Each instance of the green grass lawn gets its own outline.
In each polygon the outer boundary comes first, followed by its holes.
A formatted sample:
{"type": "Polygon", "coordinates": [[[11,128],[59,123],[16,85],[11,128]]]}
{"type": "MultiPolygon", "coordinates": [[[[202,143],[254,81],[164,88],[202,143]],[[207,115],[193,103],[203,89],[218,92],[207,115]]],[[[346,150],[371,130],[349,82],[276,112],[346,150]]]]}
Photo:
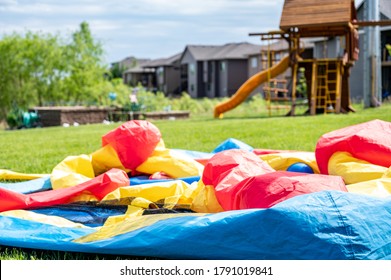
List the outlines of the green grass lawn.
{"type": "MultiPolygon", "coordinates": [[[[193,117],[187,120],[163,121],[155,121],[154,123],[160,130],[167,148],[176,148],[209,152],[227,138],[236,138],[256,148],[283,149],[313,151],[320,136],[327,132],[351,125],[377,119],[391,121],[391,104],[384,104],[378,108],[363,109],[356,105],[357,113],[308,116],[284,117],[270,117],[260,116],[250,111],[246,113],[235,113],[235,111],[226,114],[224,119],[214,119],[210,116],[199,117],[193,117]]],[[[20,172],[29,173],[50,173],[53,167],[69,155],[88,154],[98,149],[101,144],[101,136],[120,125],[119,123],[107,125],[99,124],[65,128],[58,127],[11,131],[0,130],[0,169],[9,169],[20,172]]],[[[0,251],[0,259],[98,259],[107,257],[94,255],[24,250],[2,247],[0,251]]]]}

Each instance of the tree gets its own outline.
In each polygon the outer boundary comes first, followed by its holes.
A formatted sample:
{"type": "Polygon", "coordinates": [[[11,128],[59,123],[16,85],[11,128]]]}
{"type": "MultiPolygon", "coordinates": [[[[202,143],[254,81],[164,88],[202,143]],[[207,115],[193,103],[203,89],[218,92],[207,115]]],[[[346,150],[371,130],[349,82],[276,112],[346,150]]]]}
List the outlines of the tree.
{"type": "Polygon", "coordinates": [[[110,69],[111,77],[109,78],[113,79],[120,78],[122,79],[123,75],[123,73],[126,69],[120,63],[116,62],[117,63],[113,63],[111,68],[110,69]]]}
{"type": "Polygon", "coordinates": [[[63,78],[66,72],[67,63],[63,58],[63,49],[59,41],[59,37],[48,34],[41,34],[28,32],[25,38],[26,50],[24,67],[26,68],[26,73],[29,73],[32,83],[34,87],[35,99],[39,106],[41,106],[48,102],[54,104],[61,98],[60,82],[63,78]]]}
{"type": "Polygon", "coordinates": [[[59,82],[63,77],[66,63],[63,58],[62,49],[58,37],[53,35],[27,32],[26,36],[22,36],[15,33],[4,37],[0,42],[0,88],[1,96],[0,98],[1,118],[5,116],[7,109],[15,105],[24,109],[31,105],[42,105],[46,102],[57,102],[59,90],[59,82]]]}
{"type": "Polygon", "coordinates": [[[33,89],[32,80],[30,79],[30,75],[26,67],[26,55],[28,51],[24,40],[22,37],[16,34],[4,37],[0,42],[0,118],[3,119],[9,109],[15,104],[22,107],[28,106],[29,101],[33,96],[33,89]]]}
{"type": "Polygon", "coordinates": [[[105,75],[107,71],[102,62],[103,50],[102,45],[93,38],[87,23],[83,22],[78,30],[72,34],[71,40],[65,42],[57,35],[27,32],[24,36],[14,33],[10,35],[4,35],[0,42],[0,120],[4,119],[10,109],[21,108],[25,110],[31,106],[41,105],[58,105],[82,103],[87,104],[99,102],[106,89],[105,75]]]}
{"type": "Polygon", "coordinates": [[[106,71],[102,64],[103,49],[100,43],[95,41],[91,34],[88,23],[82,22],[80,26],[80,30],[76,31],[72,36],[72,41],[66,48],[66,60],[68,61],[69,69],[68,68],[69,74],[65,80],[66,90],[66,97],[67,101],[72,101],[76,103],[82,100],[92,100],[97,98],[93,94],[93,87],[104,79],[104,75],[106,71]]]}

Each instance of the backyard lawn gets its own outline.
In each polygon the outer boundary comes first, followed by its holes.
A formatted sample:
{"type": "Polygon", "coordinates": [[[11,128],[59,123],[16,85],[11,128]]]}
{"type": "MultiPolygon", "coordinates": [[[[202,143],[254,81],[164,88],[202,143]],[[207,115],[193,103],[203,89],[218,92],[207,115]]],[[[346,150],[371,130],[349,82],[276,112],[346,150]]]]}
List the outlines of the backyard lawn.
{"type": "MultiPolygon", "coordinates": [[[[257,117],[253,115],[243,115],[227,114],[224,119],[214,119],[210,117],[193,117],[187,120],[153,121],[160,130],[166,147],[209,152],[228,138],[235,138],[244,142],[255,148],[280,149],[314,151],[317,141],[321,135],[333,130],[375,119],[379,119],[391,122],[391,104],[383,104],[380,108],[358,109],[356,113],[289,117],[257,117]]],[[[50,173],[53,167],[67,156],[71,155],[90,154],[99,148],[101,144],[101,136],[121,124],[116,123],[108,125],[101,124],[72,127],[56,127],[8,131],[0,130],[0,169],[6,169],[26,173],[50,173]]],[[[105,256],[52,252],[40,252],[8,248],[0,248],[0,259],[86,259],[105,258],[105,256]]]]}

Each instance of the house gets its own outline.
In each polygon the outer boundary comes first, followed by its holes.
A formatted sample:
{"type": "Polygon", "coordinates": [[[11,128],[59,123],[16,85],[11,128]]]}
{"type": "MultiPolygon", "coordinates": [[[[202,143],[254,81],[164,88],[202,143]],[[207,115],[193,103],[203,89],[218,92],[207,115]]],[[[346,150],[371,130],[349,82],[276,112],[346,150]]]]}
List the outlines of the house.
{"type": "Polygon", "coordinates": [[[149,89],[153,89],[155,87],[156,81],[155,77],[155,73],[153,69],[145,68],[142,66],[146,63],[145,62],[138,65],[128,69],[127,70],[123,72],[123,79],[124,83],[130,86],[137,86],[140,84],[144,87],[149,89]]]}
{"type": "Polygon", "coordinates": [[[248,43],[230,43],[223,45],[187,45],[182,55],[180,61],[182,66],[181,79],[181,83],[183,90],[188,92],[192,98],[196,98],[209,97],[207,98],[224,97],[232,96],[241,85],[246,81],[249,76],[248,65],[248,59],[249,55],[260,51],[260,46],[248,43]]]}
{"type": "Polygon", "coordinates": [[[158,91],[164,92],[168,96],[178,95],[181,93],[182,89],[180,82],[181,82],[181,69],[180,58],[182,54],[181,52],[170,57],[152,60],[145,63],[140,66],[146,71],[155,73],[154,84],[154,88],[158,91]]]}
{"type": "Polygon", "coordinates": [[[140,82],[144,86],[149,88],[153,86],[154,82],[154,72],[148,69],[146,71],[142,66],[150,61],[149,59],[136,58],[132,56],[124,59],[116,63],[122,71],[122,77],[125,84],[132,86],[137,86],[140,82]]]}
{"type": "MultiPolygon", "coordinates": [[[[160,91],[171,96],[180,94],[182,92],[188,92],[192,98],[196,98],[209,97],[207,98],[224,97],[229,97],[233,95],[248,78],[260,71],[265,70],[268,66],[268,53],[270,52],[272,64],[279,61],[283,57],[288,54],[288,44],[284,41],[279,41],[266,45],[258,45],[247,43],[231,43],[223,45],[187,45],[183,52],[164,58],[143,61],[126,70],[123,75],[124,83],[134,86],[140,83],[148,89],[155,92],[160,91]]],[[[304,57],[312,57],[312,44],[306,42],[304,57]]],[[[254,91],[255,92],[261,92],[261,86],[254,91]]],[[[287,76],[291,76],[288,70],[287,76]]]]}
{"type": "Polygon", "coordinates": [[[181,90],[180,82],[181,68],[180,62],[181,52],[168,58],[135,60],[137,61],[123,73],[123,80],[125,84],[132,86],[136,86],[140,84],[147,89],[154,92],[159,91],[163,92],[167,95],[175,95],[180,94],[181,90]]]}

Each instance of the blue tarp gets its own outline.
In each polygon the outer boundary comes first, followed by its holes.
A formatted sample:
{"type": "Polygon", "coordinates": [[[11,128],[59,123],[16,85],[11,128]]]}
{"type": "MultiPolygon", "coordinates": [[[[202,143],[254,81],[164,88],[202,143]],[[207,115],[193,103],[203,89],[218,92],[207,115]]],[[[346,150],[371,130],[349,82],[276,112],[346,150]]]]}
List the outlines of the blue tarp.
{"type": "Polygon", "coordinates": [[[317,260],[368,259],[391,259],[391,198],[383,199],[336,191],[325,191],[291,198],[268,209],[259,209],[228,211],[215,214],[177,214],[167,217],[159,214],[159,219],[150,225],[125,232],[103,240],[83,243],[75,242],[76,239],[95,232],[96,228],[74,228],[60,227],[14,218],[0,216],[0,245],[41,249],[99,253],[121,255],[147,256],[151,257],[175,259],[301,259],[317,260]]]}

